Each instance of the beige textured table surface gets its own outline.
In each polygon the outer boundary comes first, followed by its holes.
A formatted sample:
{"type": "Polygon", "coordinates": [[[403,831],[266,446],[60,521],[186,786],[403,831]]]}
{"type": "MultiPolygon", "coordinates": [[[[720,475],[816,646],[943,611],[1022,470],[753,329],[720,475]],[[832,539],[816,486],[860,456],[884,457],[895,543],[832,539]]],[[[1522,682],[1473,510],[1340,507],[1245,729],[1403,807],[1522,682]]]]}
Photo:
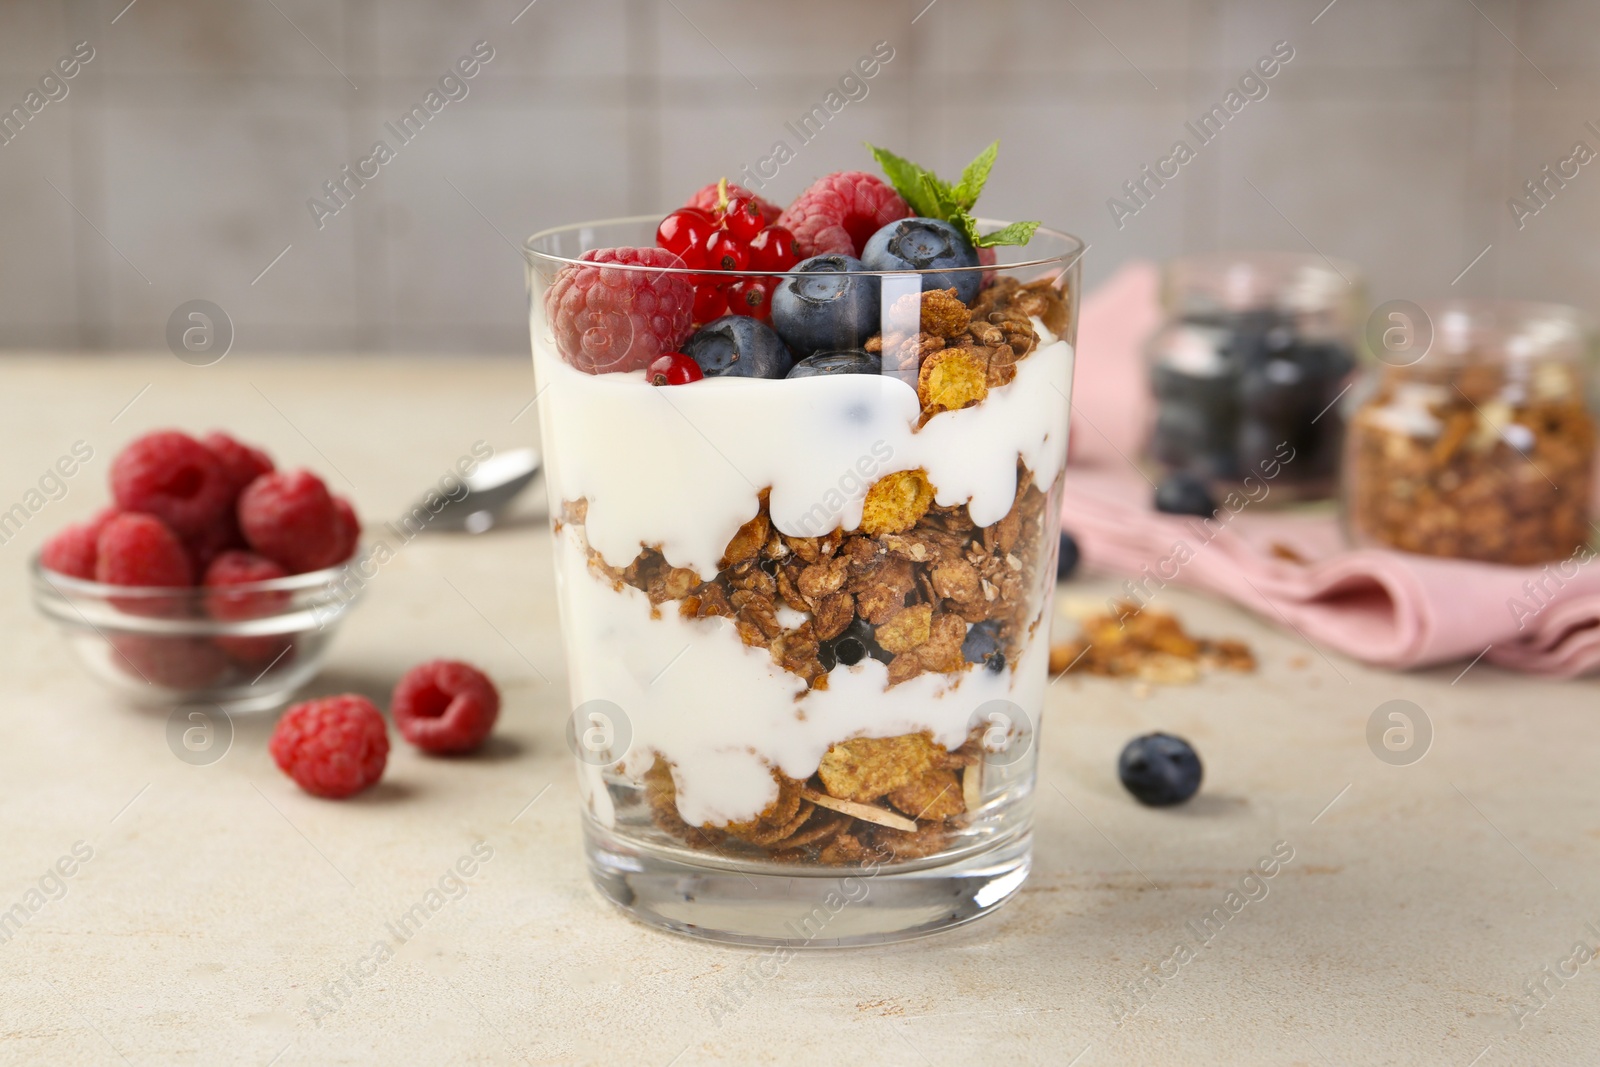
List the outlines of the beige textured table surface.
{"type": "MultiPolygon", "coordinates": [[[[381,571],[339,638],[315,692],[357,690],[382,698],[405,666],[436,654],[475,660],[497,678],[506,700],[495,743],[479,759],[427,760],[398,741],[382,785],[350,803],[321,802],[298,791],[265,755],[272,716],[237,717],[231,750],[210,767],[184,764],[167,748],[165,715],[119,707],[74,665],[55,632],[27,605],[24,561],[48,530],[100,506],[110,457],[124,441],[155,426],[226,427],[342,484],[370,523],[398,514],[479,438],[500,449],[534,442],[531,372],[524,361],[240,358],[197,369],[165,356],[108,360],[12,359],[0,363],[0,511],[11,506],[79,439],[96,457],[1,550],[0,912],[22,902],[73,845],[92,854],[0,949],[0,1061],[8,1063],[489,1063],[958,1065],[1020,1063],[1508,1064],[1600,1062],[1600,961],[1556,979],[1578,942],[1600,949],[1600,800],[1593,780],[1600,733],[1597,682],[1535,682],[1481,665],[1394,676],[1320,653],[1232,608],[1172,590],[1160,597],[1197,634],[1246,637],[1261,656],[1261,672],[1143,694],[1124,682],[1070,678],[1051,687],[1043,728],[1034,874],[1017,898],[992,918],[945,936],[886,949],[800,956],[771,978],[749,977],[757,954],[667,937],[624,920],[590,890],[581,858],[575,780],[561,736],[567,706],[546,533],[533,517],[478,538],[438,535],[415,540],[381,571]],[[1161,727],[1191,738],[1207,765],[1203,796],[1180,811],[1142,810],[1117,785],[1113,759],[1128,736],[1161,727]],[[1380,762],[1365,740],[1369,715],[1389,699],[1414,700],[1433,722],[1432,750],[1408,767],[1380,762]],[[493,856],[406,941],[389,928],[481,840],[493,856]],[[1206,942],[1194,928],[1279,841],[1294,858],[1206,942]]],[[[1115,583],[1087,578],[1064,589],[1102,599],[1115,583]]]]}

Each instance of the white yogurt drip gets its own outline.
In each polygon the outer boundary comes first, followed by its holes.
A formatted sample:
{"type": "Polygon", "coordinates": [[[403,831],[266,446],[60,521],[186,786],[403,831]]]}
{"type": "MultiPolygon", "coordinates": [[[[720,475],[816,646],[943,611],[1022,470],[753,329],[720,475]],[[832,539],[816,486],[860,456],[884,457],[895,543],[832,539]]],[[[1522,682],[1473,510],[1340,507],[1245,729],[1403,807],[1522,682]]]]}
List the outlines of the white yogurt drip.
{"type": "Polygon", "coordinates": [[[975,407],[939,414],[918,432],[919,400],[910,385],[885,375],[844,375],[780,381],[717,377],[683,387],[643,388],[644,372],[591,376],[569,366],[544,343],[534,347],[546,470],[553,505],[586,497],[589,542],[614,566],[626,566],[644,545],[658,546],[669,563],[711,577],[730,539],[759,509],[758,492],[769,485],[772,522],[785,534],[805,537],[859,526],[866,488],[889,472],[926,469],[940,505],[968,504],[973,523],[984,527],[1006,516],[1015,498],[1017,457],[1023,457],[1040,488],[1047,491],[1064,464],[1073,355],[1071,345],[1053,339],[1036,319],[1035,328],[1048,342],[1018,364],[1018,376],[975,407]]]}
{"type": "MultiPolygon", "coordinates": [[[[974,710],[987,701],[1005,697],[1036,715],[1046,680],[1048,620],[1042,621],[1018,661],[999,674],[975,669],[954,678],[928,673],[888,689],[886,666],[873,660],[833,670],[826,690],[808,692],[803,681],[773,663],[767,650],[745,646],[728,619],[683,619],[669,604],[653,619],[647,596],[629,586],[619,592],[589,571],[584,538],[614,566],[626,566],[644,545],[658,546],[669,563],[712,576],[729,540],[759,509],[759,491],[770,486],[772,522],[786,535],[805,536],[858,527],[866,488],[887,473],[926,469],[940,505],[967,504],[973,522],[983,527],[1002,519],[1014,502],[1019,455],[1047,493],[1065,462],[1073,349],[1034,322],[1044,343],[1019,364],[1016,378],[975,407],[939,414],[919,431],[916,391],[892,377],[849,375],[782,381],[718,378],[683,387],[647,388],[643,373],[590,376],[566,365],[535,326],[534,354],[548,487],[554,512],[564,500],[588,499],[586,527],[566,526],[557,541],[557,571],[573,705],[603,698],[624,709],[633,733],[627,773],[642,774],[658,752],[674,763],[680,813],[691,825],[753,818],[777,795],[769,766],[801,779],[811,776],[829,746],[853,736],[885,737],[925,730],[951,749],[964,742],[974,710]]],[[[614,816],[597,782],[584,790],[597,817],[608,824],[614,816]]],[[[1043,604],[1055,575],[1041,575],[1033,593],[1043,604]]]]}

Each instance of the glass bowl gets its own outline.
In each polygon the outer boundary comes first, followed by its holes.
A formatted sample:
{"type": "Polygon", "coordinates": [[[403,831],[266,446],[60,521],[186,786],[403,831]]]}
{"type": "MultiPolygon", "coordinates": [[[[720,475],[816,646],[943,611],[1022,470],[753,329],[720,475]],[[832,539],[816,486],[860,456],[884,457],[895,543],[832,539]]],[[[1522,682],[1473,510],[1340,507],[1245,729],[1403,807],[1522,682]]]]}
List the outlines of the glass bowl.
{"type": "MultiPolygon", "coordinates": [[[[570,687],[568,743],[577,760],[590,873],[602,894],[635,919],[674,932],[733,943],[804,948],[879,943],[932,933],[988,914],[1018,891],[1029,872],[1037,728],[1044,698],[1072,381],[1081,240],[1041,228],[1028,246],[999,249],[997,263],[945,270],[852,273],[873,310],[845,323],[852,340],[815,351],[848,350],[854,372],[795,378],[715,376],[681,385],[652,385],[643,369],[585,374],[579,353],[623,354],[604,366],[640,364],[639,337],[629,332],[642,316],[682,309],[674,288],[710,279],[787,286],[794,301],[818,300],[799,284],[815,274],[582,264],[587,250],[654,245],[657,216],[562,226],[526,241],[531,334],[570,687]],[[610,306],[581,333],[573,310],[596,285],[610,306]]],[[[791,325],[788,358],[808,357],[791,325]]]]}
{"type": "Polygon", "coordinates": [[[231,713],[264,710],[282,705],[319,671],[334,632],[360,596],[364,583],[350,580],[347,564],[273,580],[239,584],[220,589],[115,586],[71,577],[43,568],[36,555],[29,564],[34,606],[58,625],[72,650],[88,672],[131,703],[146,706],[209,705],[231,713]]]}

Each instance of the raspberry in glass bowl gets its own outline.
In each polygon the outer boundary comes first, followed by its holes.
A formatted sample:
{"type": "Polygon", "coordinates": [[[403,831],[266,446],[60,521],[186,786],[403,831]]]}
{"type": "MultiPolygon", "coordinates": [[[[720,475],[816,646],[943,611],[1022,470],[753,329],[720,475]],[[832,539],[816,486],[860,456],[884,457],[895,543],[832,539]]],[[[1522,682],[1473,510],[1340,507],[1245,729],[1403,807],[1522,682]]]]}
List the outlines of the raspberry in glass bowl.
{"type": "Polygon", "coordinates": [[[32,597],[40,612],[56,622],[88,670],[134,703],[164,706],[195,703],[242,711],[278,706],[318,671],[332,635],[366,584],[348,572],[359,542],[360,524],[352,506],[307,470],[276,470],[268,454],[218,431],[198,439],[178,430],[157,430],[128,443],[113,461],[110,477],[114,506],[51,535],[31,562],[32,597]]]}
{"type": "Polygon", "coordinates": [[[319,671],[333,636],[361,594],[361,583],[350,581],[344,565],[264,580],[236,582],[223,588],[196,586],[160,587],[115,585],[66,575],[45,568],[37,557],[30,562],[31,591],[36,608],[55,623],[87,671],[130,702],[142,705],[209,704],[233,713],[279,707],[319,671]]]}

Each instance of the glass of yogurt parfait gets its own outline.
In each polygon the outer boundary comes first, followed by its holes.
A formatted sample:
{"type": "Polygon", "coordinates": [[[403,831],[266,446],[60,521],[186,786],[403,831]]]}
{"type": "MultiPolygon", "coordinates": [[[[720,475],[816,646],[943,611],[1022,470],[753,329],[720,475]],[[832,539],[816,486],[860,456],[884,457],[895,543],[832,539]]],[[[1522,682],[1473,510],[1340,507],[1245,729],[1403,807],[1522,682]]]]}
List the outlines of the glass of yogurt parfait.
{"type": "Polygon", "coordinates": [[[826,177],[784,211],[725,181],[700,192],[685,213],[587,223],[543,231],[526,242],[532,341],[571,701],[567,740],[577,759],[590,870],[601,893],[636,919],[678,932],[735,943],[797,947],[878,943],[928,933],[982,916],[1014,894],[1028,874],[1037,726],[1045,687],[1075,338],[1080,240],[1026,223],[1028,241],[989,253],[984,236],[1019,231],[900,195],[872,176],[854,172],[826,177]]]}

